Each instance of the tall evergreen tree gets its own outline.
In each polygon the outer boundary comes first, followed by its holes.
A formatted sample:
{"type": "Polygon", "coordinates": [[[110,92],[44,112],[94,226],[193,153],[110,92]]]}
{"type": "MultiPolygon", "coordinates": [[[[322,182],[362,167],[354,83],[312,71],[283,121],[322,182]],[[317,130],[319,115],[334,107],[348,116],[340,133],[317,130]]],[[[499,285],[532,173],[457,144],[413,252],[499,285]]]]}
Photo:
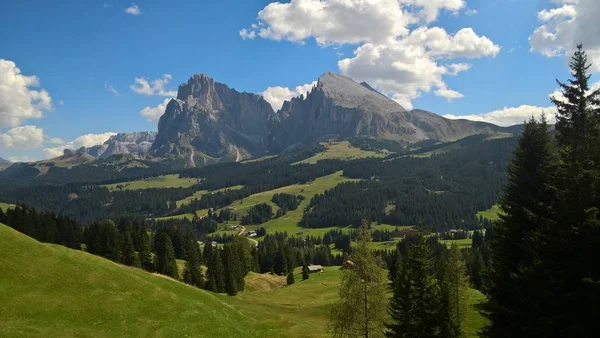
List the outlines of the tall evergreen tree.
{"type": "Polygon", "coordinates": [[[226,279],[224,266],[223,264],[221,252],[222,250],[218,248],[214,248],[213,261],[211,265],[213,269],[211,277],[215,279],[215,285],[216,287],[215,292],[222,293],[226,292],[226,279]]]}
{"type": "Polygon", "coordinates": [[[306,263],[304,263],[302,269],[302,280],[306,280],[309,279],[309,271],[308,267],[306,263]]]}
{"type": "Polygon", "coordinates": [[[543,280],[550,282],[542,287],[553,295],[552,301],[543,302],[544,312],[540,317],[539,332],[552,332],[563,336],[582,337],[596,335],[600,327],[597,317],[600,301],[600,256],[597,249],[600,245],[600,142],[600,90],[591,91],[589,84],[590,75],[588,71],[591,66],[588,62],[586,54],[580,44],[574,54],[570,66],[572,78],[566,83],[559,82],[564,99],[554,98],[553,101],[557,108],[556,138],[559,151],[559,168],[557,176],[557,202],[552,209],[556,224],[543,233],[541,255],[543,259],[539,270],[552,273],[543,276],[543,280]]]}
{"type": "Polygon", "coordinates": [[[144,227],[143,231],[139,236],[140,241],[139,244],[139,250],[138,255],[141,267],[145,270],[154,272],[155,268],[152,256],[150,235],[149,235],[144,227]]]}
{"type": "Polygon", "coordinates": [[[184,266],[183,277],[184,282],[188,284],[193,285],[197,287],[203,287],[204,282],[200,264],[200,251],[199,246],[195,238],[188,237],[186,241],[186,262],[184,266]]]}
{"type": "MultiPolygon", "coordinates": [[[[491,242],[492,250],[492,269],[490,273],[490,284],[488,290],[489,301],[488,308],[491,322],[486,334],[492,337],[523,336],[525,330],[534,318],[535,314],[528,304],[527,298],[535,296],[527,286],[527,282],[522,269],[532,269],[536,259],[536,251],[539,243],[535,243],[535,238],[541,228],[548,224],[551,206],[554,200],[554,191],[550,184],[555,171],[555,162],[553,145],[548,132],[546,122],[543,117],[540,123],[532,119],[526,123],[508,170],[509,181],[499,204],[504,214],[500,215],[501,219],[493,225],[495,236],[491,242]]],[[[481,261],[476,261],[472,268],[481,268],[481,261]]],[[[482,259],[477,252],[474,259],[482,259]]],[[[471,275],[477,278],[479,276],[472,271],[471,275]]],[[[476,279],[474,285],[482,283],[476,279]]]]}
{"type": "Polygon", "coordinates": [[[439,336],[442,317],[440,313],[440,307],[438,287],[433,272],[433,259],[431,249],[423,236],[419,234],[415,239],[404,240],[410,243],[406,249],[406,254],[398,259],[397,275],[394,281],[393,294],[389,309],[391,321],[387,326],[388,330],[385,334],[389,337],[419,337],[426,338],[439,336]]]}
{"type": "Polygon", "coordinates": [[[441,336],[448,338],[459,338],[464,336],[463,326],[467,309],[467,300],[468,280],[466,274],[466,267],[461,254],[455,243],[448,252],[447,257],[442,263],[439,280],[440,290],[440,298],[441,304],[440,308],[441,324],[441,336]]]}
{"type": "Polygon", "coordinates": [[[135,266],[139,267],[140,263],[138,259],[134,250],[133,242],[130,229],[121,229],[121,262],[126,265],[131,266],[135,266]]]}
{"type": "Polygon", "coordinates": [[[363,221],[360,230],[358,245],[353,251],[351,256],[354,266],[348,269],[343,270],[342,280],[339,291],[340,301],[333,305],[330,315],[329,329],[334,337],[360,336],[369,337],[383,337],[384,333],[387,301],[386,297],[387,287],[387,273],[379,265],[377,259],[369,248],[371,237],[368,226],[368,222],[363,221]]]}
{"type": "Polygon", "coordinates": [[[295,283],[294,274],[292,270],[290,273],[288,273],[286,280],[286,282],[288,286],[293,284],[295,283]]]}
{"type": "Polygon", "coordinates": [[[155,246],[156,248],[156,271],[161,274],[177,279],[179,278],[179,274],[174,251],[170,237],[166,231],[161,231],[157,238],[155,246]]]}

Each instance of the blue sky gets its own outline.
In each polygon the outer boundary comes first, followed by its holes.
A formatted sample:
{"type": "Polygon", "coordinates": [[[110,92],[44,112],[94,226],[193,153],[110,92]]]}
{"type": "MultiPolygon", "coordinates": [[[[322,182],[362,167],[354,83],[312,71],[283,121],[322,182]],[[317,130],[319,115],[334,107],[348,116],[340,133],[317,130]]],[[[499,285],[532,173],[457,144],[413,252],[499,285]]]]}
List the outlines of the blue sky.
{"type": "Polygon", "coordinates": [[[600,39],[597,34],[584,34],[575,28],[600,15],[600,6],[593,0],[332,0],[296,0],[277,3],[250,0],[190,1],[78,1],[0,1],[0,156],[17,160],[36,160],[49,157],[64,148],[103,142],[113,132],[156,130],[157,107],[194,73],[202,72],[238,90],[264,94],[275,105],[294,94],[296,86],[310,84],[326,71],[344,73],[360,81],[364,80],[405,106],[424,109],[450,117],[463,116],[503,124],[510,124],[550,106],[549,95],[556,90],[554,78],[567,79],[566,56],[577,42],[584,42],[600,66],[600,39]],[[153,122],[139,113],[147,106],[153,122]],[[138,87],[146,81],[150,87],[134,91],[131,86],[138,87]]]}

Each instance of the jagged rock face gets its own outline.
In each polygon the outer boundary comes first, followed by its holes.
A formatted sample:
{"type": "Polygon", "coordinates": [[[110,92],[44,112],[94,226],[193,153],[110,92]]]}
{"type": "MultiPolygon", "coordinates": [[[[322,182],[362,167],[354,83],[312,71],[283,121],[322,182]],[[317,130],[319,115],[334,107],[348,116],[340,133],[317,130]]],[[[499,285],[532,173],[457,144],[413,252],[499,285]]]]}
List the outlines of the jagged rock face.
{"type": "Polygon", "coordinates": [[[273,118],[274,112],[268,102],[258,95],[245,92],[241,93],[202,74],[196,74],[191,77],[188,82],[179,86],[177,98],[169,102],[163,115],[159,120],[158,134],[151,150],[152,155],[162,157],[169,156],[185,159],[189,167],[223,161],[238,161],[253,156],[261,155],[266,147],[266,140],[268,133],[268,120],[273,118]]]}
{"type": "Polygon", "coordinates": [[[116,154],[124,154],[143,155],[149,151],[156,137],[157,133],[155,132],[148,131],[146,132],[120,133],[109,138],[104,144],[92,146],[87,148],[83,147],[75,151],[70,149],[65,149],[63,154],[67,155],[86,153],[96,158],[105,159],[116,154]]]}
{"type": "Polygon", "coordinates": [[[269,146],[274,151],[279,151],[303,144],[308,144],[334,137],[343,138],[362,136],[412,142],[431,139],[442,141],[451,141],[475,134],[491,132],[498,127],[485,123],[479,123],[463,120],[449,120],[435,114],[420,110],[407,111],[399,104],[378,92],[364,82],[360,84],[347,77],[331,73],[327,73],[320,77],[316,86],[306,97],[301,96],[285,102],[278,113],[277,120],[271,123],[272,133],[269,146]]]}

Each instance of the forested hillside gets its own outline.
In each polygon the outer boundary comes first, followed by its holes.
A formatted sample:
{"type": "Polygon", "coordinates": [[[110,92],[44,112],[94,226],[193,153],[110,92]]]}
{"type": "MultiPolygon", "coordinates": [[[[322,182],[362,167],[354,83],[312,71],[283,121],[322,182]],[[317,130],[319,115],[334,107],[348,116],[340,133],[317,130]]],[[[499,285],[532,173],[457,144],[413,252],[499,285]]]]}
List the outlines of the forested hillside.
{"type": "MultiPolygon", "coordinates": [[[[11,203],[23,203],[37,208],[67,215],[84,222],[116,219],[123,216],[149,218],[185,215],[205,215],[201,210],[227,208],[251,195],[297,184],[305,184],[341,170],[344,176],[360,182],[342,184],[312,197],[301,219],[295,220],[296,224],[308,228],[356,225],[363,219],[394,225],[413,225],[422,219],[434,232],[457,228],[478,228],[478,222],[474,215],[479,211],[488,209],[497,201],[505,176],[506,165],[515,141],[514,137],[492,138],[482,135],[447,144],[432,145],[424,143],[419,147],[396,144],[354,139],[352,143],[372,149],[378,146],[404,150],[381,158],[337,159],[321,160],[313,164],[297,163],[327,150],[321,145],[302,149],[260,161],[241,163],[225,163],[176,172],[184,179],[192,179],[198,182],[181,185],[145,185],[145,178],[161,168],[131,168],[128,175],[125,171],[113,174],[105,167],[107,175],[97,175],[95,169],[86,173],[87,164],[69,169],[68,179],[61,179],[62,168],[51,169],[46,175],[32,181],[25,180],[2,185],[0,200],[11,203]],[[123,179],[133,174],[134,186],[123,179]],[[108,186],[93,182],[106,183],[121,182],[108,186]]],[[[240,220],[244,215],[235,216],[240,220]]]]}

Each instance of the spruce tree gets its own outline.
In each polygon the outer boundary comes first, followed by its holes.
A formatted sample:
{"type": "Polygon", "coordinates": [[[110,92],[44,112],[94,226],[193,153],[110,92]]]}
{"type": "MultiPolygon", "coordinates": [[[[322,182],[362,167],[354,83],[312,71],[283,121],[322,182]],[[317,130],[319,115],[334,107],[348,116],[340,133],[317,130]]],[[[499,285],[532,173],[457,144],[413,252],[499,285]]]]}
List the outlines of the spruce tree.
{"type": "Polygon", "coordinates": [[[226,280],[225,271],[222,259],[221,249],[215,247],[214,252],[212,265],[213,269],[213,275],[215,279],[216,288],[214,292],[222,293],[226,292],[226,280]]]}
{"type": "MultiPolygon", "coordinates": [[[[535,238],[541,229],[550,223],[549,217],[554,197],[553,189],[550,184],[555,171],[555,162],[553,146],[544,117],[540,123],[532,119],[525,124],[517,147],[514,152],[513,159],[508,168],[508,176],[509,180],[499,204],[504,213],[499,221],[493,225],[494,237],[491,242],[491,252],[492,267],[488,292],[489,299],[488,308],[491,323],[486,332],[489,337],[524,336],[523,330],[535,321],[534,304],[527,300],[537,294],[527,286],[528,282],[523,274],[523,268],[533,272],[539,243],[535,238]]],[[[482,263],[477,261],[471,266],[480,270],[482,263]]],[[[479,279],[474,279],[475,288],[482,283],[479,279]]],[[[471,275],[478,278],[480,273],[474,270],[471,275]]],[[[475,259],[481,259],[477,253],[475,259]]]]}
{"type": "Polygon", "coordinates": [[[194,238],[188,238],[186,242],[187,242],[186,251],[186,262],[184,266],[183,277],[184,282],[191,285],[198,287],[203,287],[203,277],[200,264],[199,257],[200,253],[198,244],[194,238]]]}
{"type": "Polygon", "coordinates": [[[177,279],[179,278],[179,274],[174,251],[171,240],[169,236],[166,231],[161,231],[158,239],[157,237],[156,254],[156,271],[161,274],[177,279]]]}
{"type": "Polygon", "coordinates": [[[225,290],[228,296],[236,296],[238,291],[237,289],[237,285],[235,276],[233,272],[234,271],[229,271],[226,277],[227,277],[226,286],[226,290],[225,290]]]}
{"type": "Polygon", "coordinates": [[[141,233],[139,237],[140,241],[139,245],[140,247],[138,254],[139,259],[141,267],[145,270],[154,272],[155,268],[152,256],[151,247],[151,243],[149,235],[144,228],[142,235],[141,233]]]}
{"type": "Polygon", "coordinates": [[[440,333],[442,316],[440,314],[440,307],[438,287],[433,272],[433,259],[431,249],[423,236],[419,234],[416,238],[403,240],[410,244],[406,248],[406,254],[398,259],[397,272],[393,287],[393,296],[391,300],[389,309],[391,322],[386,325],[388,329],[386,333],[386,337],[437,337],[440,333]]]}
{"type": "Polygon", "coordinates": [[[447,257],[442,263],[439,280],[441,305],[440,307],[441,325],[442,325],[440,333],[442,337],[453,338],[459,338],[464,336],[464,332],[463,327],[467,310],[467,301],[468,281],[466,274],[466,267],[461,254],[455,243],[448,252],[447,257]]]}
{"type": "Polygon", "coordinates": [[[131,266],[136,266],[136,261],[139,266],[139,260],[137,259],[132,240],[131,233],[129,230],[126,229],[121,231],[121,262],[126,265],[131,266]]]}
{"type": "Polygon", "coordinates": [[[371,236],[368,226],[368,222],[363,221],[360,228],[358,244],[351,254],[351,259],[354,264],[351,268],[343,270],[341,283],[339,291],[340,300],[333,305],[330,314],[329,329],[334,337],[361,336],[366,337],[384,337],[387,302],[387,272],[381,268],[377,259],[369,247],[371,236]]]}
{"type": "Polygon", "coordinates": [[[286,282],[288,286],[294,284],[295,282],[294,275],[293,271],[289,273],[288,274],[286,280],[286,282]]]}
{"type": "Polygon", "coordinates": [[[306,280],[309,279],[309,271],[308,267],[306,263],[303,264],[302,273],[302,280],[306,280]]]}
{"type": "MultiPolygon", "coordinates": [[[[564,99],[554,98],[553,101],[557,108],[556,138],[559,151],[559,167],[557,175],[557,202],[552,209],[556,224],[540,236],[544,244],[540,254],[542,258],[540,270],[546,272],[542,277],[544,281],[551,281],[543,285],[543,289],[552,294],[552,299],[541,302],[544,310],[539,317],[540,323],[535,333],[551,333],[570,337],[596,335],[599,328],[597,317],[598,307],[600,303],[600,256],[597,251],[600,244],[600,90],[590,91],[588,70],[591,66],[582,47],[578,46],[570,64],[572,78],[566,83],[559,82],[564,99]]],[[[533,285],[538,290],[540,285],[533,285]]]]}

